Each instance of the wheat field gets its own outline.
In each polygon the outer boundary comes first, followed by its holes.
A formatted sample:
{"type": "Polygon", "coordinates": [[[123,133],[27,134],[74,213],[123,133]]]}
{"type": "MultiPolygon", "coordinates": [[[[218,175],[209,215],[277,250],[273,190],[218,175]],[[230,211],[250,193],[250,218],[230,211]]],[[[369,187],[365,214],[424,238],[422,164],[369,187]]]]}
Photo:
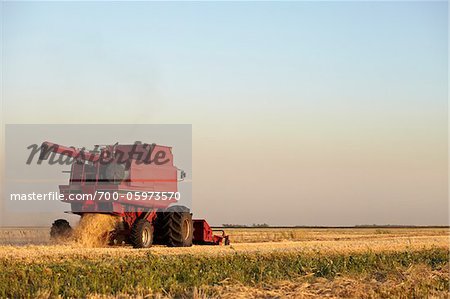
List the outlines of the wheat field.
{"type": "Polygon", "coordinates": [[[187,248],[170,248],[159,246],[139,250],[126,246],[91,248],[82,243],[51,244],[48,235],[48,228],[0,229],[0,297],[32,297],[51,298],[59,296],[66,297],[175,297],[198,298],[272,298],[276,297],[307,298],[338,297],[357,298],[426,297],[447,297],[449,293],[449,228],[359,228],[351,229],[271,228],[225,229],[231,237],[231,246],[195,246],[187,248]]]}

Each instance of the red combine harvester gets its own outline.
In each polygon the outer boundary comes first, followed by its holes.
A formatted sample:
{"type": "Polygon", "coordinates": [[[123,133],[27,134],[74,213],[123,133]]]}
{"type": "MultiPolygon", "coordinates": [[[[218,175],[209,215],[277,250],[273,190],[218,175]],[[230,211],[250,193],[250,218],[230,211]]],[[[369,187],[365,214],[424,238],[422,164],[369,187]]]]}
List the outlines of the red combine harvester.
{"type": "MultiPolygon", "coordinates": [[[[45,141],[41,146],[39,161],[48,159],[52,155],[51,159],[55,160],[55,155],[59,154],[58,160],[62,162],[64,156],[70,161],[71,167],[69,185],[59,185],[60,193],[63,197],[62,201],[71,204],[71,213],[77,214],[81,216],[91,213],[111,214],[120,217],[120,221],[115,230],[110,233],[110,241],[114,243],[130,242],[135,248],[149,248],[153,243],[162,244],[173,247],[187,247],[193,244],[229,245],[229,237],[221,230],[221,235],[215,234],[211,228],[205,220],[193,220],[190,211],[186,206],[176,205],[180,197],[178,190],[178,181],[185,179],[185,173],[173,165],[173,155],[170,147],[153,144],[136,143],[131,145],[109,145],[100,147],[96,145],[96,150],[88,152],[82,149],[67,147],[45,141]]],[[[69,235],[72,229],[67,221],[63,219],[58,219],[53,224],[51,230],[51,237],[55,238],[69,235]]]]}

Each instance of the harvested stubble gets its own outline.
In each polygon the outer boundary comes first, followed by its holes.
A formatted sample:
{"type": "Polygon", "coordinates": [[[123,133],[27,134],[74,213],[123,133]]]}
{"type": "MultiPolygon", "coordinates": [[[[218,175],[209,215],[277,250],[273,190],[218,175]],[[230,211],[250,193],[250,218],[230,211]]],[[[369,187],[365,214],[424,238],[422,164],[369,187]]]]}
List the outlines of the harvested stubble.
{"type": "Polygon", "coordinates": [[[448,236],[449,232],[448,228],[410,228],[406,227],[404,228],[316,228],[225,228],[226,232],[230,235],[232,243],[272,242],[293,241],[331,241],[350,240],[391,239],[408,237],[427,236],[448,236]]]}
{"type": "Polygon", "coordinates": [[[50,229],[47,227],[4,227],[0,229],[0,244],[5,245],[16,245],[37,244],[41,245],[50,243],[49,232],[50,234],[50,229]]]}
{"type": "Polygon", "coordinates": [[[121,257],[126,258],[132,256],[141,256],[150,252],[156,255],[178,255],[182,254],[205,255],[216,255],[252,252],[258,252],[262,253],[284,251],[294,251],[320,253],[359,253],[369,250],[373,252],[403,251],[407,250],[414,251],[425,249],[438,248],[448,249],[449,245],[448,230],[438,229],[420,230],[415,233],[415,229],[409,229],[392,237],[388,235],[370,235],[366,233],[366,238],[361,238],[359,231],[355,232],[347,230],[337,238],[338,232],[334,231],[321,231],[317,236],[320,240],[291,241],[279,242],[241,243],[233,243],[229,246],[195,246],[187,248],[169,248],[162,246],[157,246],[144,250],[136,250],[125,246],[97,248],[89,248],[85,245],[81,251],[78,243],[70,243],[62,245],[48,246],[38,246],[34,245],[24,246],[0,246],[0,257],[19,259],[33,263],[37,262],[42,259],[54,258],[58,260],[64,258],[72,256],[83,256],[83,258],[101,258],[105,256],[121,257]]]}

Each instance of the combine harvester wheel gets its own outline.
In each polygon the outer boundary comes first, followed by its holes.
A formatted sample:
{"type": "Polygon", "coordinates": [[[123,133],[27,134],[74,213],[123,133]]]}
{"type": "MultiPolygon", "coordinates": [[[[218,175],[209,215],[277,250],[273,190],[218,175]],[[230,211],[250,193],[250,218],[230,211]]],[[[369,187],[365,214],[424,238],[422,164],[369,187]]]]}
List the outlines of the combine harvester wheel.
{"type": "Polygon", "coordinates": [[[53,222],[50,232],[50,236],[53,240],[66,238],[70,237],[72,233],[72,229],[68,221],[64,219],[58,219],[53,222]]]}
{"type": "Polygon", "coordinates": [[[145,219],[139,219],[135,221],[131,230],[130,237],[130,241],[134,248],[146,248],[150,247],[153,243],[153,227],[151,223],[145,219]]]}
{"type": "Polygon", "coordinates": [[[161,243],[166,245],[170,247],[188,247],[192,246],[193,240],[193,226],[192,215],[187,207],[181,206],[173,206],[169,208],[162,212],[158,212],[156,222],[158,227],[157,231],[159,235],[158,237],[161,243]]]}

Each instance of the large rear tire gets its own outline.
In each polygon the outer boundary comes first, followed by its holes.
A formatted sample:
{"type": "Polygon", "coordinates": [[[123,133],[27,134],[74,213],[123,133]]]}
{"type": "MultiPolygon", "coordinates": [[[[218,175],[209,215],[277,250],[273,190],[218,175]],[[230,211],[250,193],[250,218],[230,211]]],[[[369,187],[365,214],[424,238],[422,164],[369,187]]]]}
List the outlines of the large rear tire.
{"type": "Polygon", "coordinates": [[[53,222],[50,232],[50,238],[54,240],[66,239],[70,237],[72,235],[72,231],[73,231],[68,221],[64,219],[58,219],[53,222]]]}
{"type": "Polygon", "coordinates": [[[130,241],[134,248],[150,248],[153,242],[153,227],[151,223],[145,219],[139,219],[137,220],[136,220],[131,229],[130,237],[130,241]]]}
{"type": "Polygon", "coordinates": [[[157,230],[158,238],[159,242],[166,245],[170,247],[188,247],[192,246],[193,236],[193,226],[192,215],[189,209],[183,206],[174,206],[169,208],[163,212],[158,212],[156,222],[157,220],[157,230]]]}

